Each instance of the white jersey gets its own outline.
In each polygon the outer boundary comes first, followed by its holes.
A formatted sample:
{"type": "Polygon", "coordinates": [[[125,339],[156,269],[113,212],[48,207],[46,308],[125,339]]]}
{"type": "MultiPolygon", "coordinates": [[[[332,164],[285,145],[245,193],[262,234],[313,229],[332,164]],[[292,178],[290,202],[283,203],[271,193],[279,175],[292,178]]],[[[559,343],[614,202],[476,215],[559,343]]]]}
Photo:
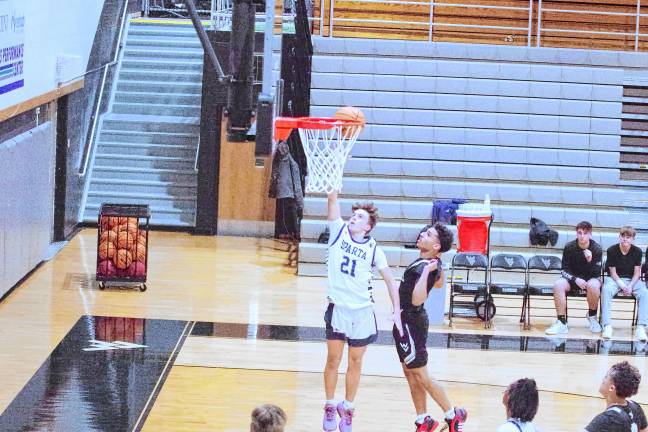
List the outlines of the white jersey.
{"type": "Polygon", "coordinates": [[[352,239],[347,224],[341,219],[329,222],[330,237],[329,238],[327,259],[328,269],[328,286],[327,295],[330,301],[336,305],[352,309],[357,309],[373,305],[371,281],[374,267],[382,270],[388,266],[385,254],[372,237],[367,238],[362,242],[357,242],[352,239]]]}

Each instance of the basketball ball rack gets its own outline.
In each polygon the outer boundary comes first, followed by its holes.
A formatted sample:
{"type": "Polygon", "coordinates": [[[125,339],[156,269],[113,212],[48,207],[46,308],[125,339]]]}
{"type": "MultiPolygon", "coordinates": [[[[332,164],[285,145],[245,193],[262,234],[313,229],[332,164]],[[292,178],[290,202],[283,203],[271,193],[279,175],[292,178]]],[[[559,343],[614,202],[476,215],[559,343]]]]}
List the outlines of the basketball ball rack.
{"type": "MultiPolygon", "coordinates": [[[[149,205],[114,204],[102,203],[98,217],[96,265],[96,278],[100,290],[105,290],[107,282],[126,283],[134,283],[138,285],[140,291],[146,291],[147,287],[146,283],[148,270],[148,239],[150,216],[149,205]],[[114,230],[118,234],[125,231],[125,240],[127,245],[132,244],[126,255],[130,254],[131,262],[119,269],[110,256],[102,259],[101,255],[108,255],[108,241],[101,243],[102,235],[108,230],[114,230]],[[109,223],[113,221],[126,221],[126,228],[135,220],[137,225],[137,234],[127,229],[121,231],[117,228],[118,224],[109,223]],[[144,241],[140,243],[136,238],[144,235],[144,241]],[[102,246],[107,249],[102,251],[102,246]]],[[[112,241],[115,255],[120,249],[112,241]]]]}

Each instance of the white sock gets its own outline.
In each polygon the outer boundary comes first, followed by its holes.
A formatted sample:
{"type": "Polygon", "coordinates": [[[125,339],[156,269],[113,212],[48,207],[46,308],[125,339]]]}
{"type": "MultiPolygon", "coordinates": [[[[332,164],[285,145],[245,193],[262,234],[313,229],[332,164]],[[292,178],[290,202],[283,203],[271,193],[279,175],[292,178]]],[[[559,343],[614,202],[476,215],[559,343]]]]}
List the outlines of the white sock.
{"type": "Polygon", "coordinates": [[[418,415],[415,421],[417,424],[421,424],[423,423],[425,419],[428,415],[427,413],[423,413],[425,414],[418,415]]]}
{"type": "Polygon", "coordinates": [[[454,407],[452,407],[446,412],[445,413],[445,417],[447,420],[451,420],[454,419],[455,415],[455,412],[454,407]]]}
{"type": "Polygon", "coordinates": [[[353,409],[353,402],[351,402],[345,399],[343,402],[343,404],[344,408],[348,410],[349,409],[353,409]]]}
{"type": "Polygon", "coordinates": [[[330,400],[326,400],[326,404],[334,405],[335,406],[337,405],[337,401],[333,399],[328,399],[330,400]]]}

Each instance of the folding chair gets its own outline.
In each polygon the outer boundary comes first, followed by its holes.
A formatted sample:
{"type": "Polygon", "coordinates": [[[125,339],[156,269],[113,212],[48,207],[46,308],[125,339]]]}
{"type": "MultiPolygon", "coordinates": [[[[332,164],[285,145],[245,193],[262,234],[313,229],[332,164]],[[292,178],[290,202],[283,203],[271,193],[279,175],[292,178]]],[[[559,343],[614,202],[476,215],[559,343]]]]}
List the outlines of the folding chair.
{"type": "Polygon", "coordinates": [[[526,327],[530,329],[530,307],[531,295],[540,296],[553,296],[553,282],[549,284],[545,283],[539,283],[532,281],[532,275],[551,275],[560,276],[562,265],[561,258],[551,255],[535,255],[528,260],[527,268],[526,283],[527,287],[525,296],[523,302],[523,309],[526,305],[526,310],[524,313],[526,327]]]}
{"type": "MultiPolygon", "coordinates": [[[[453,257],[451,265],[450,286],[450,297],[449,326],[452,327],[455,308],[460,308],[464,310],[461,316],[477,316],[476,304],[475,301],[479,295],[484,295],[488,306],[488,286],[487,282],[488,274],[488,259],[486,255],[475,253],[458,253],[453,257]],[[455,297],[471,297],[471,301],[464,300],[460,301],[455,300],[455,297]],[[483,279],[479,279],[475,280],[475,273],[483,273],[483,279]],[[473,277],[471,280],[471,273],[473,277]]],[[[489,308],[486,306],[485,317],[485,328],[490,328],[490,318],[492,318],[489,308]]]]}
{"type": "Polygon", "coordinates": [[[522,255],[501,253],[492,256],[490,263],[488,280],[489,289],[488,291],[490,295],[497,295],[522,296],[522,304],[520,316],[520,323],[524,323],[524,329],[527,329],[525,308],[527,285],[527,261],[522,255]],[[494,272],[497,275],[517,275],[522,277],[522,282],[505,282],[495,281],[493,277],[494,272]]]}
{"type": "MultiPolygon", "coordinates": [[[[633,302],[632,321],[632,328],[636,327],[638,321],[637,308],[637,300],[632,294],[626,295],[620,290],[613,298],[613,300],[617,299],[621,299],[630,300],[633,302]]],[[[605,283],[605,278],[609,277],[609,269],[607,265],[607,260],[605,260],[602,267],[601,282],[601,296],[603,293],[603,287],[605,283]]],[[[602,313],[602,302],[600,299],[599,304],[599,321],[602,313]]]]}

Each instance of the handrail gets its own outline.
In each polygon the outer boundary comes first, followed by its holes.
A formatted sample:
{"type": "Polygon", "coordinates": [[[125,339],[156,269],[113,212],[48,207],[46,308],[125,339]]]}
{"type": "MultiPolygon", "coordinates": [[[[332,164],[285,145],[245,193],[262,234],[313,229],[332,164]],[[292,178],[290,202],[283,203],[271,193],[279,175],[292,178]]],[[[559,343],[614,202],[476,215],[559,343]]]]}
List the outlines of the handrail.
{"type": "MultiPolygon", "coordinates": [[[[388,24],[392,30],[397,30],[399,25],[408,26],[416,32],[414,37],[433,42],[433,28],[460,28],[525,32],[527,46],[552,46],[553,41],[547,40],[546,33],[556,33],[582,35],[634,36],[634,50],[639,51],[640,39],[648,36],[648,30],[641,31],[641,19],[648,17],[648,13],[642,13],[640,0],[636,0],[636,4],[624,5],[608,10],[596,10],[592,7],[581,10],[571,8],[566,3],[562,9],[553,2],[546,8],[542,0],[529,0],[527,6],[514,6],[493,4],[486,0],[478,4],[469,4],[459,0],[444,2],[437,0],[344,0],[343,13],[335,0],[320,0],[318,17],[308,18],[319,25],[315,33],[322,37],[335,37],[340,31],[336,25],[344,26],[346,36],[351,29],[347,23],[358,23],[357,30],[367,37],[361,26],[364,22],[368,25],[367,31],[374,31],[382,24],[388,24]],[[448,21],[443,14],[443,8],[463,8],[485,11],[518,11],[513,18],[503,15],[500,26],[496,21],[487,25],[475,23],[467,17],[463,22],[460,18],[448,21]],[[405,15],[400,19],[392,14],[384,19],[376,18],[374,4],[390,5],[392,10],[406,10],[417,6],[417,16],[405,15]],[[551,27],[554,19],[547,21],[547,13],[568,15],[573,14],[592,16],[591,23],[565,20],[558,28],[551,27]],[[630,18],[632,23],[617,23],[617,29],[596,28],[597,24],[610,24],[603,17],[630,18]],[[357,5],[352,13],[345,9],[357,5]],[[428,6],[430,11],[425,12],[428,6]]],[[[498,15],[493,13],[488,16],[494,20],[498,20],[498,15]]],[[[597,49],[596,41],[592,41],[592,48],[597,49]]],[[[631,40],[624,50],[630,50],[631,40]]]]}
{"type": "Polygon", "coordinates": [[[122,41],[123,31],[125,26],[128,7],[128,1],[124,0],[124,7],[121,18],[122,18],[117,40],[117,45],[114,56],[112,61],[94,70],[99,70],[103,68],[103,73],[102,80],[99,92],[99,99],[97,102],[95,110],[89,139],[84,143],[84,152],[83,163],[80,167],[81,169],[78,174],[79,178],[83,178],[86,175],[92,149],[94,146],[94,141],[98,119],[104,92],[106,78],[109,66],[115,65],[122,48],[122,41]]]}
{"type": "Polygon", "coordinates": [[[229,82],[232,78],[224,74],[213,47],[209,41],[199,16],[193,0],[185,0],[188,12],[198,36],[204,51],[216,74],[220,83],[229,82]]]}

